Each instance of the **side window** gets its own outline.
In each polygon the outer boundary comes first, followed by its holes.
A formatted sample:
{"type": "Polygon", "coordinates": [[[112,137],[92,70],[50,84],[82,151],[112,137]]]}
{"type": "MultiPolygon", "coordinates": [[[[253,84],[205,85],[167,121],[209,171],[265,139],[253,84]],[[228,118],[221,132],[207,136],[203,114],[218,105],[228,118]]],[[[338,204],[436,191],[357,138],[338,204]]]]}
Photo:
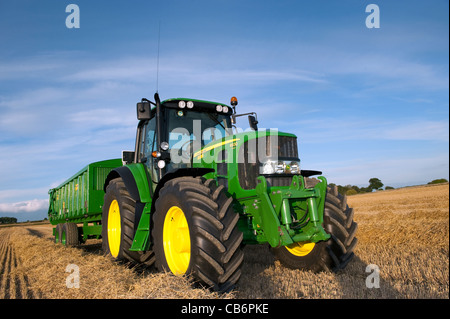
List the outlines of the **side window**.
{"type": "Polygon", "coordinates": [[[156,147],[156,122],[155,117],[142,125],[139,129],[139,135],[138,139],[139,143],[137,153],[138,151],[138,162],[145,158],[147,159],[146,164],[150,169],[153,164],[153,158],[151,154],[156,147]]]}
{"type": "Polygon", "coordinates": [[[139,136],[138,141],[139,139],[138,152],[138,161],[146,157],[148,158],[151,154],[153,150],[155,137],[155,130],[156,122],[155,117],[142,125],[139,130],[139,136]]]}
{"type": "Polygon", "coordinates": [[[144,130],[143,147],[143,151],[145,155],[149,158],[154,150],[156,143],[156,132],[155,134],[156,128],[156,121],[155,116],[153,119],[149,120],[149,121],[146,125],[144,130]]]}
{"type": "MultiPolygon", "coordinates": [[[[147,158],[147,160],[145,163],[152,180],[157,182],[159,180],[156,167],[156,164],[152,155],[150,154],[155,150],[157,150],[156,124],[156,118],[154,117],[148,121],[142,131],[143,137],[142,135],[141,146],[143,156],[147,158]]],[[[156,184],[152,183],[154,191],[156,184]]]]}

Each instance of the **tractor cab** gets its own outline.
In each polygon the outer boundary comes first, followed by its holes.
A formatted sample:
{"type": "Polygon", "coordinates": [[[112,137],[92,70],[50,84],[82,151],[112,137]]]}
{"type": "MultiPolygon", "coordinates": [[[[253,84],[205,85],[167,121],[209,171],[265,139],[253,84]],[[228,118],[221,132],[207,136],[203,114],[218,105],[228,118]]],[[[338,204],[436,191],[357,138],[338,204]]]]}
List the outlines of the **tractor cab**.
{"type": "Polygon", "coordinates": [[[124,152],[123,159],[125,163],[144,163],[147,167],[153,181],[157,182],[167,173],[182,169],[192,168],[194,155],[209,144],[233,134],[233,126],[236,122],[236,117],[249,115],[249,122],[252,129],[257,131],[257,122],[255,113],[236,114],[237,99],[233,97],[229,106],[222,103],[186,98],[172,98],[160,102],[158,94],[155,94],[155,103],[144,98],[137,105],[137,117],[139,121],[136,139],[136,147],[135,152],[124,152]]]}

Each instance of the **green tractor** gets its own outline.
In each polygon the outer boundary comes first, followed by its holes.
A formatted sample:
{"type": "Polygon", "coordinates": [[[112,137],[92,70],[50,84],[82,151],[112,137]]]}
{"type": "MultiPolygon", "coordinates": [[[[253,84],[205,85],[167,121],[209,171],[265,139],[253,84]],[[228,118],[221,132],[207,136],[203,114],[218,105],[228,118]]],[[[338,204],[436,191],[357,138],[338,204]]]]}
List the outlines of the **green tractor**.
{"type": "Polygon", "coordinates": [[[158,269],[178,275],[192,275],[197,282],[221,292],[230,290],[240,278],[244,244],[269,244],[275,257],[286,267],[316,271],[336,271],[345,267],[352,258],[357,240],[355,236],[357,225],[353,220],[353,209],[348,207],[345,196],[338,194],[337,189],[328,187],[325,177],[310,178],[322,172],[300,169],[296,135],[270,130],[258,130],[256,113],[236,114],[237,99],[233,96],[230,105],[200,100],[178,98],[161,101],[156,92],[154,102],[144,99],[136,105],[138,121],[135,152],[123,152],[124,165],[114,169],[107,176],[104,188],[105,193],[101,225],[104,251],[117,260],[127,260],[156,265],[158,269]],[[237,134],[236,117],[248,115],[250,129],[237,134]]]}

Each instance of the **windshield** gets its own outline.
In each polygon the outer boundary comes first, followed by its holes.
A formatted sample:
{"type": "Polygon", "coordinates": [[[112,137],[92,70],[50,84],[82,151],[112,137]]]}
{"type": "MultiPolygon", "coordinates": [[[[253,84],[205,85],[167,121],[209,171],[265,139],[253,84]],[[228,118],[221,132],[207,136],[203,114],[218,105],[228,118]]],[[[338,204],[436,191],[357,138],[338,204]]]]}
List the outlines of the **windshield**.
{"type": "Polygon", "coordinates": [[[166,122],[168,134],[168,140],[171,157],[171,162],[178,164],[181,162],[186,163],[190,163],[193,152],[197,151],[210,142],[223,138],[229,135],[231,131],[231,124],[230,117],[225,114],[220,114],[208,112],[198,112],[191,110],[170,109],[166,108],[166,122]]]}

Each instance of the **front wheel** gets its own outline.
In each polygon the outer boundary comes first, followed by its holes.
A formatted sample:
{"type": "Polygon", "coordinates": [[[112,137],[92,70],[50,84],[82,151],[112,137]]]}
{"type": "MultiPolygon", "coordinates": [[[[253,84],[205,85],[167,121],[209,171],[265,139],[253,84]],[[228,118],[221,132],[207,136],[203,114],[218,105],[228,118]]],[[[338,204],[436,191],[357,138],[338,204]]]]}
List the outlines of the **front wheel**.
{"type": "Polygon", "coordinates": [[[154,223],[153,236],[154,250],[156,258],[156,265],[158,269],[171,272],[176,275],[192,275],[200,284],[221,292],[229,291],[239,279],[241,272],[240,268],[243,260],[243,254],[240,247],[244,235],[236,227],[240,216],[232,210],[232,205],[233,198],[226,196],[223,186],[216,187],[214,180],[206,180],[202,178],[180,177],[167,182],[161,190],[158,198],[155,203],[156,209],[153,219],[154,223]]]}
{"type": "Polygon", "coordinates": [[[107,187],[104,199],[104,203],[102,215],[102,247],[105,254],[110,256],[117,261],[123,260],[150,265],[154,262],[154,255],[152,251],[143,252],[131,251],[129,250],[132,245],[135,233],[135,218],[136,202],[129,193],[121,177],[111,181],[107,187]]]}
{"type": "Polygon", "coordinates": [[[272,249],[275,256],[283,265],[289,268],[296,269],[310,270],[314,272],[324,271],[337,271],[346,267],[354,255],[353,251],[357,242],[356,233],[357,225],[353,220],[353,209],[348,207],[346,197],[339,194],[336,187],[332,188],[328,187],[325,203],[323,227],[327,233],[331,234],[331,238],[327,241],[315,243],[295,243],[291,245],[272,249]]]}

